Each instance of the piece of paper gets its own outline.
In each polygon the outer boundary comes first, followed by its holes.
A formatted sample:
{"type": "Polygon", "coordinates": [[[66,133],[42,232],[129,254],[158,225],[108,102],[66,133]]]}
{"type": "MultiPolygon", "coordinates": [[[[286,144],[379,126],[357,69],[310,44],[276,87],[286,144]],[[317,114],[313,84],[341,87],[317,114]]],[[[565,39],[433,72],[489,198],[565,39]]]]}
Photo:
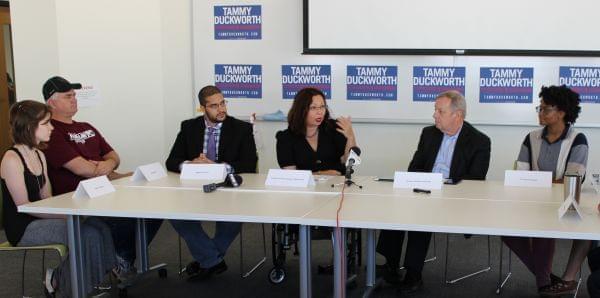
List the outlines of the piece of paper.
{"type": "Polygon", "coordinates": [[[305,170],[292,170],[274,169],[270,169],[268,173],[267,179],[265,181],[265,186],[272,186],[295,187],[301,187],[306,188],[315,184],[314,178],[311,171],[305,170]]]}
{"type": "Polygon", "coordinates": [[[441,189],[443,182],[443,175],[440,173],[434,173],[412,172],[406,172],[396,171],[394,177],[394,181],[393,188],[417,188],[427,190],[437,189],[441,189]]]}
{"type": "Polygon", "coordinates": [[[205,164],[183,163],[180,178],[182,180],[224,180],[227,174],[226,168],[224,164],[205,164]]]}
{"type": "Polygon", "coordinates": [[[575,200],[574,201],[572,196],[568,196],[558,210],[558,215],[559,219],[563,218],[565,214],[571,210],[572,211],[577,214],[580,219],[582,218],[582,213],[577,202],[575,200]],[[574,208],[569,208],[572,206],[574,208]]]}
{"type": "Polygon", "coordinates": [[[92,178],[80,181],[72,197],[75,198],[95,198],[107,194],[111,193],[116,191],[114,187],[108,179],[107,176],[101,176],[92,178]]]}
{"type": "Polygon", "coordinates": [[[131,178],[131,181],[152,181],[157,180],[163,178],[167,176],[167,172],[159,162],[149,164],[140,166],[135,170],[135,171],[131,178]]]}
{"type": "Polygon", "coordinates": [[[99,89],[98,84],[94,83],[82,83],[82,89],[75,90],[76,94],[77,102],[79,107],[85,107],[94,106],[99,104],[101,100],[100,92],[99,89]]]}
{"type": "Polygon", "coordinates": [[[507,186],[537,187],[552,187],[552,172],[544,171],[527,171],[507,170],[505,172],[504,185],[507,186]]]}

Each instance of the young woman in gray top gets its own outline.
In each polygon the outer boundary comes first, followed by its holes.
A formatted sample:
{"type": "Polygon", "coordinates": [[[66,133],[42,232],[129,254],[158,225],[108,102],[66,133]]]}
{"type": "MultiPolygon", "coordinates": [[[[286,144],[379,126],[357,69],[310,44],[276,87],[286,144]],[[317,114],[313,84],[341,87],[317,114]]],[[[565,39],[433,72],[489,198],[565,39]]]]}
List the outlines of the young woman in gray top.
{"type": "MultiPolygon", "coordinates": [[[[588,144],[585,135],[576,131],[572,126],[575,122],[581,110],[579,94],[564,86],[558,86],[542,87],[540,94],[540,105],[536,107],[540,124],[543,128],[532,131],[525,137],[517,161],[517,170],[552,171],[554,183],[562,183],[564,173],[574,173],[584,176],[588,157],[588,144]]],[[[566,270],[561,278],[552,274],[552,262],[554,251],[555,239],[537,238],[503,237],[503,241],[512,249],[535,276],[540,295],[545,296],[554,296],[563,295],[575,292],[577,287],[576,275],[590,248],[590,241],[580,240],[574,240],[566,270]]]]}

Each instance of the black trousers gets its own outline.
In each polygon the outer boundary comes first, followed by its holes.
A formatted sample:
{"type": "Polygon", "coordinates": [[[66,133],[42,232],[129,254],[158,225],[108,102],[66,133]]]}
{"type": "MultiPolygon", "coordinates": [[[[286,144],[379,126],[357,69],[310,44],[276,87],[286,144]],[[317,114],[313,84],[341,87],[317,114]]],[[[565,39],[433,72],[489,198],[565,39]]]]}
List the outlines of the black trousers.
{"type": "Polygon", "coordinates": [[[420,277],[431,240],[432,233],[428,232],[401,231],[381,230],[377,246],[377,252],[384,256],[389,266],[398,268],[401,257],[401,253],[404,240],[406,233],[408,238],[404,261],[404,266],[407,270],[407,274],[415,274],[420,277]]]}
{"type": "Polygon", "coordinates": [[[587,280],[587,284],[588,290],[590,297],[595,298],[600,298],[600,247],[595,247],[597,248],[591,250],[588,255],[588,262],[590,269],[592,273],[587,280]]]}

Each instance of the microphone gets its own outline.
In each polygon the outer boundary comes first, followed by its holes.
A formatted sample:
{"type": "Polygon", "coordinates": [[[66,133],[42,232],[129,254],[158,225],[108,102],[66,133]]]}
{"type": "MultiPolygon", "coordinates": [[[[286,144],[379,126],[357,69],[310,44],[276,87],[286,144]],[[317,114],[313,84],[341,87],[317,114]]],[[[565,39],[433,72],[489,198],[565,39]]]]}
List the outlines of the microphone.
{"type": "Polygon", "coordinates": [[[203,186],[203,191],[206,193],[214,192],[217,188],[222,187],[239,187],[242,183],[243,180],[241,176],[236,174],[231,173],[229,174],[228,174],[224,181],[220,183],[215,183],[207,184],[203,186]]]}
{"type": "Polygon", "coordinates": [[[355,146],[353,147],[351,147],[349,152],[350,152],[345,165],[347,167],[351,167],[354,165],[359,165],[361,162],[360,156],[361,152],[361,150],[359,147],[355,146]]]}
{"type": "Polygon", "coordinates": [[[355,146],[351,147],[349,152],[350,152],[346,162],[346,171],[345,176],[347,180],[351,179],[351,176],[354,171],[353,168],[354,165],[358,165],[362,162],[359,156],[361,153],[361,149],[355,146]]]}

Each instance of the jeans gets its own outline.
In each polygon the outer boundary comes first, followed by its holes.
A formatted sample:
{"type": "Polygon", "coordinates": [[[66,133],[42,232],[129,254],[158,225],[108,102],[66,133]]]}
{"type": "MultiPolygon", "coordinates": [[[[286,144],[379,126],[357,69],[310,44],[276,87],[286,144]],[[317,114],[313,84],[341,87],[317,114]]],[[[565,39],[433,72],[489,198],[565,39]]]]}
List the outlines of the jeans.
{"type": "Polygon", "coordinates": [[[171,224],[174,228],[185,241],[191,254],[202,268],[210,268],[220,263],[223,259],[229,246],[240,232],[241,227],[241,223],[231,222],[216,222],[216,229],[214,237],[211,239],[203,229],[201,221],[177,220],[170,220],[171,224]]]}
{"type": "MultiPolygon", "coordinates": [[[[136,218],[103,217],[103,220],[110,228],[113,238],[117,258],[121,267],[125,262],[125,265],[131,265],[134,263],[136,256],[136,239],[135,235],[136,231],[136,218]]],[[[150,243],[157,233],[162,223],[163,219],[145,219],[147,238],[146,246],[150,243]]]]}

